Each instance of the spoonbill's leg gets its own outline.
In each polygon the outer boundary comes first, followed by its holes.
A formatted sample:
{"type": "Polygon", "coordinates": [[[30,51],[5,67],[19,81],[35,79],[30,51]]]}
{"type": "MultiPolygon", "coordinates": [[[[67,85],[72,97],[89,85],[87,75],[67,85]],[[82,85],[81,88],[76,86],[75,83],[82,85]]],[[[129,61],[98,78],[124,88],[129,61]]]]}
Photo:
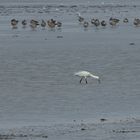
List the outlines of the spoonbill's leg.
{"type": "Polygon", "coordinates": [[[83,76],[80,80],[80,84],[82,82],[83,78],[83,76]]]}
{"type": "Polygon", "coordinates": [[[86,84],[88,83],[87,80],[87,78],[85,78],[86,84]]]}
{"type": "Polygon", "coordinates": [[[101,82],[101,80],[99,78],[98,81],[99,85],[101,82]]]}

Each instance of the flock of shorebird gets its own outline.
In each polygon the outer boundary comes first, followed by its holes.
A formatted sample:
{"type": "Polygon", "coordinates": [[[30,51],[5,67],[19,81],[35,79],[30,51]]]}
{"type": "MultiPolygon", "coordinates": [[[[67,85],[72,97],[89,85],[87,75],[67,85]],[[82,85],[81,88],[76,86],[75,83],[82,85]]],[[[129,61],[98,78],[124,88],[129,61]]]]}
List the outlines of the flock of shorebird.
{"type": "MultiPolygon", "coordinates": [[[[106,24],[108,24],[106,20],[101,20],[101,21],[97,18],[92,18],[89,22],[84,19],[84,16],[83,18],[79,12],[76,14],[78,15],[78,19],[79,23],[83,25],[83,27],[87,28],[90,24],[93,25],[97,26],[96,27],[100,26],[100,25],[104,27],[108,25],[106,24]]],[[[120,21],[120,19],[112,17],[110,17],[109,20],[109,24],[112,26],[116,26],[120,21]]],[[[133,23],[135,26],[140,26],[140,19],[138,18],[134,18],[133,23]]],[[[124,22],[125,24],[129,22],[129,19],[128,18],[124,18],[123,20],[123,24],[124,22]]]]}
{"type": "MultiPolygon", "coordinates": [[[[110,24],[112,27],[117,25],[118,23],[119,25],[120,19],[111,17],[110,16],[109,23],[106,22],[108,21],[102,20],[100,22],[100,20],[96,18],[92,18],[89,22],[84,19],[85,18],[80,15],[78,17],[79,24],[80,23],[82,26],[83,24],[83,27],[87,28],[90,24],[96,26],[96,27],[100,26],[105,27],[108,25],[106,24],[110,24]]],[[[137,28],[139,26],[140,28],[140,19],[138,18],[134,18],[133,23],[137,28]]],[[[124,22],[125,24],[129,22],[128,18],[124,18],[123,20],[123,24],[124,22]]]]}
{"type": "MultiPolygon", "coordinates": [[[[62,25],[62,22],[54,20],[55,19],[51,19],[46,21],[42,19],[41,21],[36,21],[38,20],[31,19],[29,22],[29,24],[27,20],[22,20],[21,23],[24,28],[27,27],[28,24],[32,29],[36,29],[39,25],[43,28],[47,27],[48,26],[49,28],[53,28],[58,27],[59,29],[62,25]]],[[[93,18],[89,21],[86,21],[79,13],[78,18],[78,20],[81,25],[83,25],[84,28],[87,28],[90,24],[96,26],[96,27],[100,26],[104,27],[108,25],[107,24],[110,24],[112,26],[116,26],[118,23],[119,25],[120,19],[111,17],[109,20],[109,23],[105,20],[101,20],[101,21],[97,18],[93,18]]],[[[12,19],[11,21],[11,25],[13,29],[16,29],[18,27],[19,21],[20,20],[12,19]]],[[[140,26],[140,19],[138,18],[134,18],[133,23],[136,27],[140,26]]],[[[123,20],[123,24],[124,22],[125,24],[129,22],[128,18],[124,18],[123,20]]]]}
{"type": "MultiPolygon", "coordinates": [[[[24,20],[21,21],[21,23],[23,27],[23,28],[27,27],[28,24],[30,24],[29,25],[32,29],[36,29],[38,25],[39,27],[39,25],[43,28],[45,28],[47,26],[51,28],[60,27],[62,26],[62,23],[53,19],[48,20],[46,21],[42,19],[42,21],[40,22],[36,20],[32,19],[31,19],[29,23],[28,22],[28,21],[24,19],[24,20]]],[[[11,21],[11,25],[13,29],[16,29],[18,27],[19,21],[20,20],[12,19],[11,21]]]]}

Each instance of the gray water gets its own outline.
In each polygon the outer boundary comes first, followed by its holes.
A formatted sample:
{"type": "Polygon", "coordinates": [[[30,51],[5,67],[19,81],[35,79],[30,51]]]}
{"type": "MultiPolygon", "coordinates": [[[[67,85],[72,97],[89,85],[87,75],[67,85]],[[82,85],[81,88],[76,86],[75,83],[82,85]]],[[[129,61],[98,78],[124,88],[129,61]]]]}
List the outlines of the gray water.
{"type": "MultiPolygon", "coordinates": [[[[29,1],[23,1],[23,5],[14,1],[20,7],[15,7],[13,3],[9,4],[8,1],[2,1],[2,6],[0,9],[1,18],[0,27],[0,119],[1,127],[6,127],[30,125],[35,125],[52,123],[71,122],[74,120],[80,121],[85,120],[97,120],[101,118],[107,118],[114,119],[118,118],[139,117],[140,115],[139,103],[140,95],[140,54],[140,39],[139,41],[140,28],[133,25],[133,20],[135,17],[139,17],[139,0],[135,1],[124,2],[120,1],[109,1],[106,6],[100,7],[92,5],[82,6],[83,2],[76,2],[77,7],[73,7],[64,1],[65,6],[56,5],[49,8],[46,6],[47,11],[42,11],[42,4],[46,1],[41,1],[39,6],[35,6],[33,2],[31,6],[27,5],[29,1]],[[28,20],[34,18],[38,20],[51,18],[51,17],[61,21],[63,25],[61,29],[56,29],[52,30],[39,27],[34,31],[30,29],[30,27],[23,29],[20,23],[17,29],[12,29],[10,25],[10,21],[12,18],[16,18],[21,21],[24,18],[28,20]],[[76,13],[81,12],[84,17],[89,20],[94,16],[103,19],[109,19],[110,16],[114,15],[122,20],[125,16],[129,18],[130,22],[126,25],[121,21],[119,25],[113,28],[109,25],[105,28],[100,27],[96,28],[91,26],[87,29],[85,29],[78,23],[76,13]],[[80,70],[87,70],[96,75],[101,76],[101,85],[95,79],[88,79],[88,84],[79,84],[79,78],[74,76],[74,73],[80,70]],[[113,9],[110,4],[113,2],[113,9]],[[134,45],[130,45],[130,43],[134,43],[134,45]]],[[[97,5],[101,4],[102,1],[98,1],[97,5]]]]}

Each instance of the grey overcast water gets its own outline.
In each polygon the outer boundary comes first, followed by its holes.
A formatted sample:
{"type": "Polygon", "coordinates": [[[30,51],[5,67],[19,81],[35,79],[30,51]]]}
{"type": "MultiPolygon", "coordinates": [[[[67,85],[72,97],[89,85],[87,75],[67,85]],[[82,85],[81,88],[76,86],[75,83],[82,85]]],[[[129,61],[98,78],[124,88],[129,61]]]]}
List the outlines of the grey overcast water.
{"type": "MultiPolygon", "coordinates": [[[[140,119],[140,27],[134,27],[133,22],[134,18],[140,18],[140,0],[90,0],[86,1],[82,0],[25,0],[0,0],[0,129],[11,129],[19,127],[42,126],[72,123],[76,122],[97,123],[102,117],[114,123],[118,120],[140,119]],[[108,21],[111,16],[121,19],[120,22],[115,28],[108,24],[106,28],[100,27],[97,28],[91,25],[86,29],[78,23],[77,16],[78,11],[89,22],[93,17],[108,21]],[[28,25],[27,28],[22,28],[21,23],[22,19],[27,19],[28,23],[31,19],[35,19],[40,22],[42,19],[47,20],[53,18],[62,22],[62,28],[49,29],[47,26],[44,30],[40,26],[33,30],[28,25]],[[79,78],[74,76],[74,73],[80,70],[86,70],[101,77],[101,85],[94,79],[88,79],[88,84],[79,84],[79,78]],[[10,20],[14,18],[19,20],[18,29],[11,29],[10,20]],[[129,18],[129,24],[122,23],[125,17],[129,18]]],[[[94,134],[96,135],[95,140],[126,140],[139,140],[140,134],[123,136],[118,135],[113,137],[108,133],[103,133],[100,131],[94,134]]],[[[62,140],[72,139],[77,140],[91,140],[93,137],[88,138],[89,134],[83,136],[78,133],[79,137],[71,134],[64,136],[58,135],[51,140],[59,139],[62,140]]],[[[139,129],[135,132],[140,132],[140,125],[138,120],[136,124],[133,128],[139,129]]],[[[109,128],[114,128],[114,126],[109,126],[109,128]]],[[[132,126],[131,123],[126,125],[132,126]]]]}

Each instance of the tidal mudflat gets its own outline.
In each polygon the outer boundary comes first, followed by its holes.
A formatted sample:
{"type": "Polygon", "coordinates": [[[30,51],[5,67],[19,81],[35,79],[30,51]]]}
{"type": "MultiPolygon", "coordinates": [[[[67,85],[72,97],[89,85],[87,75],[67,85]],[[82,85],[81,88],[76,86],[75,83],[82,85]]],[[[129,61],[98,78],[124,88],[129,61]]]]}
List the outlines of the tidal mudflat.
{"type": "Polygon", "coordinates": [[[1,1],[0,8],[0,14],[1,18],[0,27],[0,139],[13,139],[17,140],[28,139],[72,140],[89,140],[93,139],[100,140],[139,140],[140,134],[140,101],[139,103],[140,95],[140,64],[140,42],[139,37],[140,31],[140,27],[134,25],[134,18],[140,18],[140,1],[110,1],[106,2],[102,1],[90,1],[86,2],[82,1],[46,1],[44,0],[40,1],[34,0],[31,2],[24,0],[20,3],[15,0],[9,2],[7,1],[1,1]],[[101,81],[100,85],[95,79],[88,79],[88,84],[83,83],[79,84],[79,78],[73,74],[80,70],[86,70],[101,77],[101,81]],[[61,27],[57,26],[53,28],[46,26],[43,29],[40,24],[43,20],[45,21],[53,19],[62,23],[61,27]],[[107,25],[104,27],[100,25],[97,27],[89,22],[94,18],[107,21],[107,25]],[[78,18],[79,13],[89,25],[85,28],[82,23],[79,23],[78,18]],[[119,19],[119,23],[114,26],[110,25],[109,20],[111,17],[119,19]],[[30,22],[33,19],[39,22],[36,28],[31,28],[30,22]],[[12,28],[11,23],[12,18],[18,20],[17,28],[12,28]],[[28,22],[24,28],[21,22],[25,20],[28,22]],[[126,17],[130,22],[123,23],[126,17]]]}

